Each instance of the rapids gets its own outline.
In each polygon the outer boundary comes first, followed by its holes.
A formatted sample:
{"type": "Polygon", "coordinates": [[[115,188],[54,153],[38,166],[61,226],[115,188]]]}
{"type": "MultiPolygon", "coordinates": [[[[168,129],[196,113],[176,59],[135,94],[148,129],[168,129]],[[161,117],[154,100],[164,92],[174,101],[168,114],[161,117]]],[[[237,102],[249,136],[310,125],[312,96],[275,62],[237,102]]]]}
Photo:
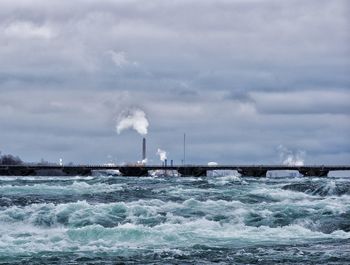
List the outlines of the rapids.
{"type": "Polygon", "coordinates": [[[126,263],[155,264],[206,264],[210,263],[251,264],[293,264],[297,263],[310,264],[350,264],[350,178],[306,178],[296,177],[241,178],[234,175],[203,177],[198,178],[162,177],[125,177],[97,175],[92,177],[0,177],[0,264],[28,263],[33,264],[105,264],[126,263]]]}

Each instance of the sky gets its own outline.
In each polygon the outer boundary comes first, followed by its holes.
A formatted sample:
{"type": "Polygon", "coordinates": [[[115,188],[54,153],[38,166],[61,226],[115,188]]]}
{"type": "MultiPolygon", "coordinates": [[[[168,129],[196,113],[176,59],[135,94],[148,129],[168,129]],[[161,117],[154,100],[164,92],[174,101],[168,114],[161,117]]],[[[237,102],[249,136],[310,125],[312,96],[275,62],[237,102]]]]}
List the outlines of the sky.
{"type": "Polygon", "coordinates": [[[350,164],[350,3],[346,0],[292,0],[288,1],[272,0],[171,0],[75,0],[0,0],[0,152],[16,154],[26,161],[39,161],[43,159],[57,163],[61,157],[64,162],[84,163],[131,162],[141,159],[142,136],[132,129],[124,130],[118,134],[116,127],[121,114],[133,109],[143,110],[149,123],[147,138],[147,155],[149,163],[158,164],[157,149],[167,150],[168,158],[180,164],[183,154],[183,134],[186,133],[186,162],[203,164],[213,161],[223,164],[281,164],[290,156],[299,157],[307,164],[350,164]]]}

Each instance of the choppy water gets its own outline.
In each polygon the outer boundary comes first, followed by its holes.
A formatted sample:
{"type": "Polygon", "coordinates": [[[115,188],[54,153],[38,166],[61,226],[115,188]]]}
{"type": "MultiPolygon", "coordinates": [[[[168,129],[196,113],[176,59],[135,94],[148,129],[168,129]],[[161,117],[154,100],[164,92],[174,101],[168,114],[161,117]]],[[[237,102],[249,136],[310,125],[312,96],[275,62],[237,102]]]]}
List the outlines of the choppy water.
{"type": "Polygon", "coordinates": [[[183,178],[175,177],[142,177],[144,178],[105,176],[83,177],[0,177],[0,264],[124,264],[209,264],[213,263],[230,264],[350,264],[350,178],[269,178],[263,179],[245,178],[229,175],[220,177],[183,178]]]}

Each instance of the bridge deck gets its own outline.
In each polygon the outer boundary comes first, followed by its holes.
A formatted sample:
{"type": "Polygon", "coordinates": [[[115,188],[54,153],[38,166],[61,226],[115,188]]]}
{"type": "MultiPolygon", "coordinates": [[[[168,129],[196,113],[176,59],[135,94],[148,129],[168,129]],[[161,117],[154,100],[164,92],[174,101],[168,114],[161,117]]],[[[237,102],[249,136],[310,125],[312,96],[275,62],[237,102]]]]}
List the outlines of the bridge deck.
{"type": "Polygon", "coordinates": [[[294,170],[305,176],[311,176],[324,177],[328,175],[329,171],[341,171],[350,170],[350,165],[313,165],[297,166],[275,165],[219,165],[215,166],[201,165],[178,165],[172,166],[150,165],[69,165],[65,166],[55,165],[40,165],[24,164],[22,165],[0,165],[0,175],[20,176],[51,175],[91,175],[93,171],[118,170],[123,176],[147,176],[151,170],[159,170],[176,171],[183,176],[206,176],[208,171],[219,170],[235,170],[243,176],[265,177],[267,172],[267,171],[286,170],[294,170]]]}
{"type": "Polygon", "coordinates": [[[297,170],[297,171],[305,169],[306,170],[313,169],[317,170],[340,171],[346,171],[350,170],[350,165],[305,165],[301,166],[285,165],[218,165],[214,166],[202,165],[176,165],[172,166],[152,165],[66,165],[62,166],[58,165],[41,165],[23,164],[21,165],[0,165],[0,169],[23,169],[46,170],[79,169],[100,170],[118,170],[128,168],[139,168],[147,170],[177,170],[185,168],[199,168],[205,170],[230,170],[249,169],[266,170],[270,171],[283,170],[297,170]]]}

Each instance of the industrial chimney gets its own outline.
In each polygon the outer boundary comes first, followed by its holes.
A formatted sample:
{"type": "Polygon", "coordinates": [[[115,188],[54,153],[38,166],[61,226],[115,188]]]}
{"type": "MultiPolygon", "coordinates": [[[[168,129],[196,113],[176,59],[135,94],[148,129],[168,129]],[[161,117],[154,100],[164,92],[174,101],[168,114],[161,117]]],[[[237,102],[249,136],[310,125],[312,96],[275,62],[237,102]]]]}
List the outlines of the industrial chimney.
{"type": "Polygon", "coordinates": [[[142,147],[142,160],[144,161],[146,158],[146,140],[147,139],[143,138],[142,147]]]}

